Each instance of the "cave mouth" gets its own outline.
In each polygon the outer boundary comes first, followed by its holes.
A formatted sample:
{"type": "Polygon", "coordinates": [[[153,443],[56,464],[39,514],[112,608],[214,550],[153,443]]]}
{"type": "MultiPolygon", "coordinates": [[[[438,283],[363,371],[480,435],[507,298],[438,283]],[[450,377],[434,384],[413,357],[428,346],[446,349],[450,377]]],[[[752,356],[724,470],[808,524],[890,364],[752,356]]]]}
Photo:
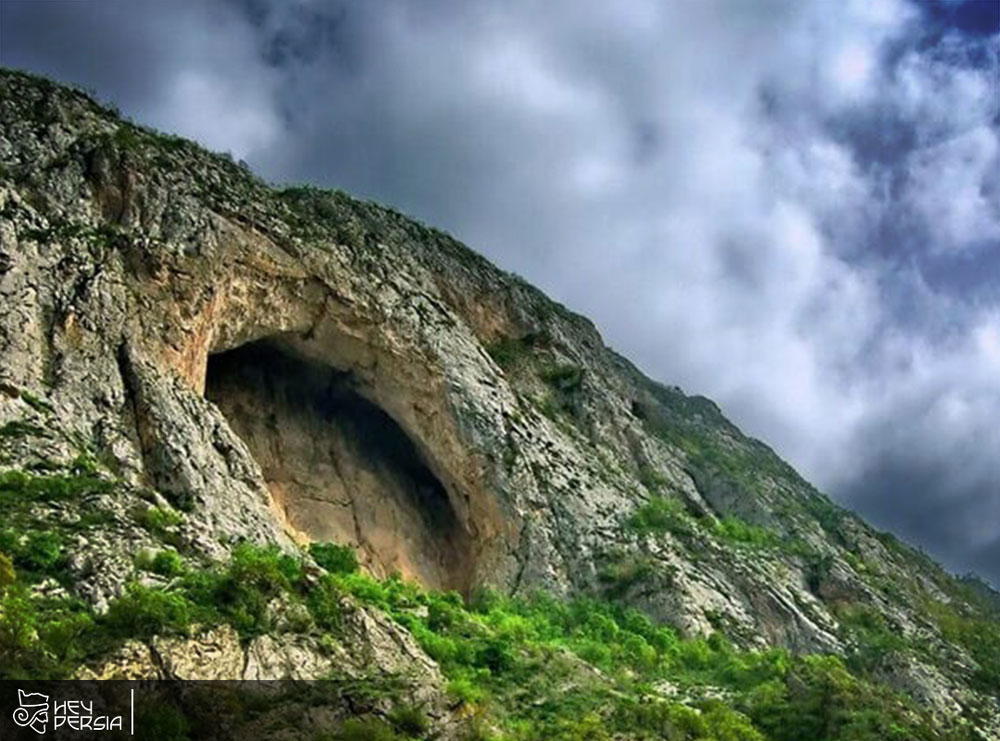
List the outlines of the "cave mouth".
{"type": "Polygon", "coordinates": [[[270,338],[209,356],[204,395],[223,412],[234,432],[245,442],[261,469],[277,509],[294,535],[308,541],[333,541],[357,547],[361,562],[376,575],[385,576],[396,571],[430,588],[468,591],[472,570],[470,537],[454,511],[447,491],[413,441],[386,412],[362,394],[353,375],[298,355],[291,343],[270,338]]]}

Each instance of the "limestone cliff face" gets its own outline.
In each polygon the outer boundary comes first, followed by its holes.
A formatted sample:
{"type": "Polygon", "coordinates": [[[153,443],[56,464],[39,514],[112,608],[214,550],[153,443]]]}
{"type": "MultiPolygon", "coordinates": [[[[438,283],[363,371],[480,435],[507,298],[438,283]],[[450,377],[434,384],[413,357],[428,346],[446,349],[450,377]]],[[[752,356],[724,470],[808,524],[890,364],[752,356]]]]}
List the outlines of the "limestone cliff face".
{"type": "Polygon", "coordinates": [[[605,346],[592,325],[444,235],[379,206],[309,189],[274,190],[229,160],[122,121],[80,93],[5,71],[0,81],[0,424],[21,423],[26,435],[3,438],[3,467],[30,466],[41,458],[70,460],[85,444],[130,487],[115,500],[120,517],[88,537],[75,560],[81,595],[98,605],[118,592],[148,534],[130,523],[129,512],[155,503],[187,512],[178,537],[208,558],[223,556],[235,540],[285,544],[325,539],[354,544],[374,574],[400,572],[427,585],[468,592],[486,584],[511,593],[531,590],[612,595],[697,635],[721,626],[745,645],[781,644],[796,650],[846,650],[835,609],[843,603],[863,604],[883,615],[900,634],[919,634],[953,658],[951,673],[928,680],[920,666],[901,666],[900,673],[931,692],[943,712],[968,701],[961,650],[946,644],[905,593],[946,600],[941,571],[828,502],[761,443],[744,437],[709,401],[654,383],[605,346]],[[643,527],[641,518],[670,501],[657,527],[643,527]]]}

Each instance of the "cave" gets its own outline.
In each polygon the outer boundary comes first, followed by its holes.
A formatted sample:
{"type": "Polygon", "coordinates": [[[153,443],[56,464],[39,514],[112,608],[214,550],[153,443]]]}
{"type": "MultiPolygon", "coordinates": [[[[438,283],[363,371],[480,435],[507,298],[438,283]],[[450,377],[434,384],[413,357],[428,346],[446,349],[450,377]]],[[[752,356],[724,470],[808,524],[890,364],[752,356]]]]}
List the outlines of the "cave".
{"type": "Polygon", "coordinates": [[[354,546],[365,567],[380,577],[397,572],[430,588],[468,591],[472,570],[470,537],[453,508],[451,498],[428,457],[348,370],[332,368],[297,352],[294,342],[271,337],[209,356],[205,381],[205,396],[221,410],[235,433],[244,441],[261,469],[275,507],[289,532],[301,542],[331,541],[354,546]]]}

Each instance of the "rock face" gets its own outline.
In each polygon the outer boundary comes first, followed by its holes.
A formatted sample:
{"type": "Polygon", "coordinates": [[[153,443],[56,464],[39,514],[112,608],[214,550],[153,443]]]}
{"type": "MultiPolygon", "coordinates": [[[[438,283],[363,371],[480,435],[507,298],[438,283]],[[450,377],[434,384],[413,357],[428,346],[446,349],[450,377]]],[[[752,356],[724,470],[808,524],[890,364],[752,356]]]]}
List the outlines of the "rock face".
{"type": "MultiPolygon", "coordinates": [[[[22,425],[3,441],[3,467],[29,467],[42,458],[70,460],[83,444],[131,487],[116,500],[122,516],[87,538],[76,564],[82,595],[97,605],[119,592],[147,535],[128,524],[127,511],[154,504],[187,512],[177,536],[208,559],[222,557],[236,540],[283,544],[332,540],[356,545],[367,568],[382,576],[397,571],[428,586],[469,593],[486,584],[512,594],[532,591],[611,595],[698,636],[722,626],[743,645],[783,645],[797,651],[846,651],[850,643],[839,627],[838,606],[863,603],[903,635],[921,635],[961,666],[971,660],[946,642],[905,594],[948,600],[941,570],[829,502],[758,441],[745,438],[710,401],[652,382],[603,344],[594,326],[450,239],[389,209],[310,189],[273,190],[231,161],[123,121],[82,94],[16,73],[1,72],[0,85],[0,425],[22,425]]],[[[189,647],[168,666],[188,676],[207,663],[255,678],[294,673],[302,647],[253,644],[237,657],[219,635],[211,646],[189,647]]],[[[958,668],[930,683],[939,707],[962,706],[974,695],[958,668]]],[[[926,672],[898,670],[918,695],[926,672]]]]}
{"type": "Polygon", "coordinates": [[[258,464],[287,529],[301,539],[347,543],[357,547],[371,570],[384,576],[396,570],[431,587],[469,591],[471,574],[465,570],[472,559],[471,535],[457,517],[445,488],[431,471],[413,442],[385,412],[351,388],[351,375],[299,357],[291,345],[270,344],[264,341],[210,357],[206,379],[206,397],[218,406],[258,464]]]}

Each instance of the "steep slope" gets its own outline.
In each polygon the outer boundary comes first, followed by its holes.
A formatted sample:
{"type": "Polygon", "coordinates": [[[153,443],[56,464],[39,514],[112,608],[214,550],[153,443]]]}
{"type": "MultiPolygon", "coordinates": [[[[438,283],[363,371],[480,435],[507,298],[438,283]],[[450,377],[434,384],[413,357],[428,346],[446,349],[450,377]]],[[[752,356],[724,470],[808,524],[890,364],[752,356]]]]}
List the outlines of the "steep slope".
{"type": "MultiPolygon", "coordinates": [[[[886,682],[925,707],[940,725],[999,738],[1000,645],[996,614],[980,594],[948,576],[930,560],[831,503],[760,442],[744,437],[711,402],[653,382],[604,346],[594,326],[452,240],[387,208],[310,188],[272,189],[237,164],[184,141],[129,124],[79,92],[6,70],[0,74],[0,458],[5,524],[0,546],[20,575],[59,595],[82,599],[98,615],[117,604],[143,569],[154,586],[170,586],[172,567],[147,568],[166,543],[189,565],[231,559],[235,542],[278,547],[290,555],[311,543],[335,541],[353,548],[370,575],[383,579],[396,572],[432,590],[453,589],[470,598],[488,587],[504,595],[588,597],[633,607],[691,640],[721,631],[741,650],[773,648],[842,655],[865,681],[886,682]],[[43,530],[64,537],[44,551],[43,530]]],[[[319,637],[280,638],[256,628],[222,640],[241,676],[284,676],[292,665],[327,672],[331,658],[298,661],[294,651],[320,657],[319,637]]],[[[343,608],[368,627],[369,638],[388,673],[423,653],[411,639],[385,639],[400,632],[399,604],[352,602],[341,582],[343,608]]],[[[307,572],[269,581],[305,598],[316,589],[307,572]]],[[[427,686],[440,699],[443,679],[425,656],[427,686]]],[[[115,673],[122,665],[119,659],[86,658],[94,671],[115,673]]],[[[141,654],[167,639],[138,631],[141,654]]],[[[244,550],[231,568],[250,568],[261,554],[244,550]]],[[[207,660],[188,671],[196,676],[212,671],[207,660]]]]}

